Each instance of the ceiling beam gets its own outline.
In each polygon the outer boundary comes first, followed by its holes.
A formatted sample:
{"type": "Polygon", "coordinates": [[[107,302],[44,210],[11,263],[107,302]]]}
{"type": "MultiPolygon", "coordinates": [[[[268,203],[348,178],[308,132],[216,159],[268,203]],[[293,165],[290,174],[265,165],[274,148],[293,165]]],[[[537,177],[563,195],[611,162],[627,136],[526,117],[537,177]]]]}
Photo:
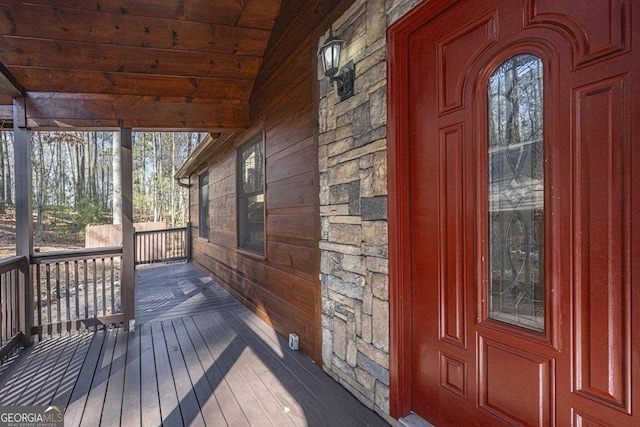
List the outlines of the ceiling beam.
{"type": "Polygon", "coordinates": [[[2,63],[0,63],[0,93],[8,96],[14,98],[22,96],[26,93],[24,89],[16,79],[2,63]]]}
{"type": "Polygon", "coordinates": [[[10,69],[15,76],[21,80],[29,82],[29,92],[88,93],[100,93],[118,95],[133,95],[159,97],[210,98],[218,100],[231,99],[248,101],[253,85],[253,80],[238,80],[193,78],[177,78],[137,74],[107,73],[84,71],[72,71],[29,68],[16,68],[10,69]]]}
{"type": "Polygon", "coordinates": [[[114,45],[200,52],[258,56],[262,56],[267,45],[270,33],[269,29],[249,28],[226,25],[179,21],[98,11],[85,11],[25,3],[18,6],[10,7],[0,3],[0,34],[7,34],[24,37],[114,45]]]}
{"type": "Polygon", "coordinates": [[[234,79],[254,79],[263,60],[258,56],[242,56],[227,54],[194,52],[94,44],[90,43],[47,40],[6,35],[0,37],[3,47],[0,51],[0,61],[8,67],[28,65],[29,67],[72,70],[78,70],[188,77],[214,77],[234,79]]]}
{"type": "Polygon", "coordinates": [[[83,128],[128,127],[139,129],[153,129],[176,130],[185,129],[216,132],[237,131],[248,127],[248,104],[244,103],[201,100],[192,100],[184,98],[167,98],[87,94],[29,93],[25,101],[27,116],[27,127],[34,129],[43,129],[73,127],[83,128]]]}
{"type": "MultiPolygon", "coordinates": [[[[242,2],[238,0],[216,0],[213,7],[210,0],[190,0],[174,1],[140,0],[133,1],[127,0],[29,0],[30,3],[48,6],[62,7],[84,11],[99,11],[115,13],[131,16],[151,17],[185,21],[208,23],[222,23],[237,22],[242,12],[242,2]]],[[[3,3],[11,3],[20,7],[24,0],[3,0],[3,3]]]]}

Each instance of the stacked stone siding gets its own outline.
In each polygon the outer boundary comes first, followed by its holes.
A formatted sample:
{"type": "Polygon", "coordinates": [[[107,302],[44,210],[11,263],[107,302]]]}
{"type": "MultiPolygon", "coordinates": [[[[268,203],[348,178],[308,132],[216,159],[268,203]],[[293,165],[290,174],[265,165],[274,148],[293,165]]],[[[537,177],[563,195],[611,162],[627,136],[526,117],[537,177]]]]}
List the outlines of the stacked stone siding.
{"type": "Polygon", "coordinates": [[[341,102],[332,84],[319,72],[320,85],[319,118],[320,207],[322,230],[320,246],[322,253],[321,263],[323,350],[323,368],[364,403],[389,419],[389,302],[387,200],[387,97],[386,28],[415,6],[420,0],[356,0],[352,7],[332,27],[335,35],[346,41],[342,62],[354,61],[356,74],[354,96],[341,102]]]}

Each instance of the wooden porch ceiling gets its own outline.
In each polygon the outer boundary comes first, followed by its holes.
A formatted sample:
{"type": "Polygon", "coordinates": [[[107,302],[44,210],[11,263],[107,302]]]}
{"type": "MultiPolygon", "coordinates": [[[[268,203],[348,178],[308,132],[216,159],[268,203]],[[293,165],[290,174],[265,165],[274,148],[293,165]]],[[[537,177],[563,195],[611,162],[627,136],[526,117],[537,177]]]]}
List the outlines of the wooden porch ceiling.
{"type": "Polygon", "coordinates": [[[18,124],[34,128],[79,127],[122,127],[226,131],[246,127],[249,119],[249,99],[281,6],[280,0],[0,0],[0,118],[9,119],[12,105],[16,108],[18,124]]]}

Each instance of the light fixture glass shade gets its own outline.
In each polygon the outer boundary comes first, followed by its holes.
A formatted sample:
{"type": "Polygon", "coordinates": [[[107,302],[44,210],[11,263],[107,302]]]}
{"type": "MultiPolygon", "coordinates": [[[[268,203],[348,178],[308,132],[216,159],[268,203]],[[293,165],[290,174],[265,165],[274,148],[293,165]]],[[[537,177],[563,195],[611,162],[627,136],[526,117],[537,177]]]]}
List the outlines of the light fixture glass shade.
{"type": "Polygon", "coordinates": [[[332,77],[337,74],[339,67],[341,50],[344,43],[345,42],[331,35],[320,49],[319,54],[323,65],[325,76],[332,77]]]}

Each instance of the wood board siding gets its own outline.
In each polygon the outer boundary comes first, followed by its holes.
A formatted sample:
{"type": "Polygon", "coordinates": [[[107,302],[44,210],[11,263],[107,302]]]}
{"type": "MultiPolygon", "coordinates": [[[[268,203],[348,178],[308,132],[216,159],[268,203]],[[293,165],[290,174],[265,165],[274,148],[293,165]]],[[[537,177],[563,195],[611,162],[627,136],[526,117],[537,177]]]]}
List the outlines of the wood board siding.
{"type": "MultiPolygon", "coordinates": [[[[316,112],[313,107],[316,84],[312,73],[316,54],[311,44],[311,36],[303,44],[292,48],[293,52],[261,87],[255,89],[262,108],[253,116],[249,129],[235,138],[228,147],[217,152],[198,173],[207,170],[210,175],[210,240],[195,238],[193,244],[193,260],[217,278],[238,298],[282,334],[297,333],[300,338],[300,349],[319,363],[320,357],[320,288],[319,278],[320,255],[318,244],[320,231],[316,112]],[[265,257],[256,257],[237,249],[236,149],[258,132],[263,134],[265,145],[265,257]]],[[[194,227],[198,227],[197,189],[191,186],[191,217],[194,227]]]]}

